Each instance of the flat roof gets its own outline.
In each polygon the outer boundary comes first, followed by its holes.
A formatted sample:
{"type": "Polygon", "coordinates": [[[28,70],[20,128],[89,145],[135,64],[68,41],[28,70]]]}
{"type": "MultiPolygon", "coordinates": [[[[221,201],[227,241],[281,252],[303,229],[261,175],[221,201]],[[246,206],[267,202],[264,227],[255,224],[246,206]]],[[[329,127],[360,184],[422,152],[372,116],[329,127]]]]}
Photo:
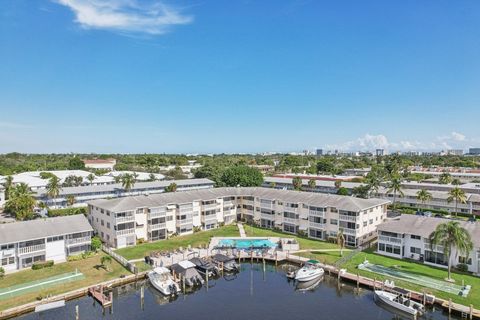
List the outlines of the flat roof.
{"type": "MultiPolygon", "coordinates": [[[[421,236],[427,239],[440,223],[452,221],[451,219],[421,216],[407,214],[403,214],[398,218],[392,219],[379,225],[377,230],[402,234],[412,234],[421,236]]],[[[470,222],[458,220],[454,220],[459,222],[461,226],[467,230],[470,234],[475,247],[480,248],[480,223],[476,222],[470,222]]]]}
{"type": "Polygon", "coordinates": [[[159,207],[171,204],[184,204],[196,201],[211,200],[224,197],[233,196],[250,196],[273,200],[281,200],[285,202],[296,203],[303,203],[319,207],[334,207],[343,210],[357,212],[381,205],[390,204],[389,200],[373,198],[368,199],[364,199],[353,197],[319,193],[288,190],[282,190],[260,187],[239,187],[237,188],[214,188],[193,190],[178,192],[125,197],[109,199],[101,199],[89,201],[88,204],[104,209],[115,212],[129,211],[144,207],[159,207]]]}
{"type": "Polygon", "coordinates": [[[48,237],[81,232],[94,231],[84,215],[80,214],[78,215],[64,216],[60,217],[46,218],[10,223],[0,224],[0,244],[10,243],[14,243],[48,237]]]}
{"type": "MultiPolygon", "coordinates": [[[[292,179],[293,178],[271,177],[265,177],[264,179],[264,183],[269,183],[273,182],[281,184],[293,184],[292,179]]],[[[316,186],[319,187],[328,187],[335,188],[335,181],[331,180],[315,180],[316,186]]],[[[364,185],[363,183],[352,182],[346,181],[341,181],[341,187],[346,187],[344,188],[352,189],[359,186],[364,185]]],[[[309,181],[309,179],[302,179],[302,185],[308,185],[309,181]]]]}

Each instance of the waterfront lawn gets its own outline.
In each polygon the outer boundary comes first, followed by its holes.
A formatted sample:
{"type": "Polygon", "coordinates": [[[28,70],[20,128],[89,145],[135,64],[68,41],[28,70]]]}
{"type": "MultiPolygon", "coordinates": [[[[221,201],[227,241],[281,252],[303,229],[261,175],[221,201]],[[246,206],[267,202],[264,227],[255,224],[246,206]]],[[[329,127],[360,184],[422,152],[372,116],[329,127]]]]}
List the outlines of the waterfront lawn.
{"type": "Polygon", "coordinates": [[[67,282],[29,293],[14,297],[10,299],[0,300],[0,310],[4,310],[16,306],[34,301],[40,297],[44,297],[48,295],[55,295],[81,288],[90,286],[105,281],[120,277],[122,275],[127,275],[131,273],[113,259],[110,264],[107,265],[108,271],[101,267],[101,257],[107,254],[102,252],[83,260],[60,263],[48,268],[37,270],[24,270],[6,275],[0,279],[0,288],[3,288],[24,283],[47,278],[69,272],[74,272],[76,269],[86,277],[77,281],[67,282]]]}
{"type": "Polygon", "coordinates": [[[250,237],[276,237],[293,238],[297,240],[300,245],[300,250],[315,249],[337,249],[340,247],[336,244],[324,241],[311,239],[312,238],[300,237],[300,236],[282,232],[277,230],[267,229],[257,227],[244,224],[244,228],[247,236],[250,237]]]}
{"type": "Polygon", "coordinates": [[[396,285],[402,287],[420,292],[424,290],[428,293],[431,293],[440,298],[447,299],[452,298],[453,301],[467,306],[473,304],[476,309],[480,309],[480,278],[467,274],[452,273],[452,278],[456,280],[456,284],[462,285],[462,279],[467,284],[473,286],[467,298],[428,288],[408,282],[403,281],[393,278],[386,277],[379,274],[363,270],[359,270],[357,266],[364,261],[365,257],[370,263],[391,267],[399,268],[404,271],[437,279],[444,280],[447,276],[447,269],[433,267],[423,264],[403,259],[402,260],[375,254],[373,249],[367,249],[366,251],[360,252],[342,266],[342,268],[346,268],[349,272],[356,274],[357,272],[362,276],[373,278],[383,281],[387,279],[394,280],[396,285]]]}
{"type": "MultiPolygon", "coordinates": [[[[340,253],[339,251],[332,251],[328,252],[302,252],[294,255],[296,255],[317,260],[324,264],[333,265],[341,258],[340,253]]],[[[343,256],[344,254],[344,256],[348,254],[348,250],[344,250],[343,256]]]]}
{"type": "Polygon", "coordinates": [[[189,244],[193,247],[208,245],[211,237],[239,237],[239,231],[237,225],[233,224],[216,229],[198,232],[190,235],[180,236],[175,237],[165,240],[161,240],[137,245],[116,250],[115,252],[119,254],[128,260],[141,259],[153,251],[167,251],[177,249],[180,247],[187,248],[189,244]]]}

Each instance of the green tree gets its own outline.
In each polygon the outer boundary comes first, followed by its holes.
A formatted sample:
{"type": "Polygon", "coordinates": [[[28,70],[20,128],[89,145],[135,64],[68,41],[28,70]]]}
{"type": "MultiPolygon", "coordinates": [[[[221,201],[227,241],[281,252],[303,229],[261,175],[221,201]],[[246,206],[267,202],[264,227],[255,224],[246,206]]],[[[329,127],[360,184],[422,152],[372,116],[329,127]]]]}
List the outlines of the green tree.
{"type": "MultiPolygon", "coordinates": [[[[52,176],[49,180],[46,187],[47,195],[49,198],[53,199],[57,198],[61,190],[60,180],[58,177],[54,176],[52,176]]],[[[54,199],[54,204],[56,204],[56,202],[54,199]]]]}
{"type": "Polygon", "coordinates": [[[393,193],[393,208],[395,212],[396,206],[396,202],[397,194],[401,197],[405,196],[402,190],[402,178],[398,174],[394,174],[391,179],[388,183],[387,188],[388,188],[387,193],[393,193]]]}
{"type": "Polygon", "coordinates": [[[321,158],[317,163],[317,171],[320,173],[329,173],[329,174],[335,171],[335,166],[333,160],[325,157],[326,158],[321,158]]]}
{"type": "Polygon", "coordinates": [[[121,180],[122,186],[125,191],[128,192],[134,187],[135,183],[135,178],[132,174],[126,173],[122,175],[121,180]]]}
{"type": "Polygon", "coordinates": [[[443,254],[447,257],[448,269],[448,279],[451,280],[451,255],[455,247],[456,251],[456,255],[461,254],[468,257],[469,253],[473,250],[473,243],[470,235],[467,230],[460,226],[459,221],[450,221],[439,224],[434,231],[430,234],[429,238],[431,247],[438,245],[443,246],[443,254]]]}
{"type": "Polygon", "coordinates": [[[366,182],[368,186],[369,192],[369,196],[375,195],[377,194],[382,182],[383,182],[383,178],[384,176],[380,168],[376,167],[375,167],[367,174],[366,178],[366,182]]]}
{"type": "Polygon", "coordinates": [[[5,271],[3,267],[0,267],[0,278],[3,278],[5,274],[5,271]]]}
{"type": "Polygon", "coordinates": [[[336,237],[337,243],[340,247],[340,256],[343,256],[343,251],[345,246],[345,242],[346,242],[343,230],[343,228],[339,228],[339,230],[336,237]]]}
{"type": "Polygon", "coordinates": [[[78,157],[74,156],[76,157],[71,158],[68,163],[68,169],[71,170],[81,170],[85,169],[85,165],[83,161],[78,157]]]}
{"type": "Polygon", "coordinates": [[[149,181],[151,182],[156,181],[156,177],[154,173],[150,173],[149,176],[148,182],[149,181]]]}
{"type": "Polygon", "coordinates": [[[300,191],[302,190],[302,186],[303,182],[301,178],[297,176],[292,179],[292,183],[294,190],[300,191]]]}
{"type": "Polygon", "coordinates": [[[309,178],[308,185],[311,190],[315,190],[316,188],[316,180],[312,178],[310,180],[309,178]]]}
{"type": "Polygon", "coordinates": [[[344,187],[340,187],[337,191],[337,195],[348,196],[349,194],[349,193],[348,189],[344,187]]]}
{"type": "Polygon", "coordinates": [[[97,236],[95,236],[91,238],[91,250],[97,252],[100,250],[102,244],[101,239],[97,236]]]}
{"type": "Polygon", "coordinates": [[[9,191],[9,198],[5,204],[5,211],[15,216],[17,220],[24,220],[31,219],[35,216],[33,212],[36,202],[28,185],[24,183],[19,183],[9,191]]]}
{"type": "Polygon", "coordinates": [[[449,203],[453,201],[455,205],[455,215],[457,215],[458,207],[458,203],[462,203],[463,204],[467,202],[467,197],[464,191],[458,187],[455,187],[449,191],[447,201],[449,203]]]}
{"type": "Polygon", "coordinates": [[[112,262],[112,258],[108,255],[104,255],[103,257],[102,255],[101,261],[100,261],[103,268],[105,268],[106,271],[109,271],[109,266],[112,262]]]}
{"type": "Polygon", "coordinates": [[[243,187],[250,187],[261,186],[263,182],[263,175],[258,169],[249,167],[244,165],[239,165],[230,167],[223,172],[222,175],[221,180],[225,186],[234,187],[238,186],[243,187]]]}
{"type": "Polygon", "coordinates": [[[461,183],[460,179],[456,178],[452,179],[452,180],[451,184],[457,186],[461,185],[461,183]]]}
{"type": "Polygon", "coordinates": [[[452,178],[451,174],[445,171],[439,176],[439,183],[442,184],[448,184],[452,182],[452,178]]]}
{"type": "Polygon", "coordinates": [[[94,174],[92,173],[91,173],[85,178],[88,180],[90,184],[91,185],[95,179],[96,178],[94,174]]]}
{"type": "Polygon", "coordinates": [[[171,183],[165,188],[165,192],[176,192],[177,188],[177,184],[173,182],[171,183]]]}
{"type": "Polygon", "coordinates": [[[335,188],[339,189],[340,188],[342,184],[342,180],[336,179],[338,180],[335,180],[334,184],[335,188]]]}
{"type": "Polygon", "coordinates": [[[367,185],[361,185],[357,187],[353,187],[352,194],[356,197],[365,199],[369,197],[370,191],[370,187],[367,185]]]}
{"type": "Polygon", "coordinates": [[[417,200],[421,201],[421,202],[423,206],[421,207],[424,207],[426,203],[432,199],[432,194],[426,190],[424,189],[417,191],[417,197],[416,195],[417,200]]]}
{"type": "Polygon", "coordinates": [[[10,193],[13,187],[13,177],[10,175],[6,177],[2,185],[4,187],[5,193],[5,200],[8,200],[9,198],[10,193]]]}
{"type": "Polygon", "coordinates": [[[66,196],[66,201],[68,206],[72,206],[76,203],[76,199],[75,196],[70,194],[66,196]]]}

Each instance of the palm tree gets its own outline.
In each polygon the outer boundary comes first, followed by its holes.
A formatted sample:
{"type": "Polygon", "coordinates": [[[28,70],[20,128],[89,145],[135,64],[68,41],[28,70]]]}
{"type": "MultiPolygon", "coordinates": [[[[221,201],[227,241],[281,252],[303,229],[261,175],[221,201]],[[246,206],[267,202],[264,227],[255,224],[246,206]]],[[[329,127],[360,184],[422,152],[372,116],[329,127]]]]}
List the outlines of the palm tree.
{"type": "Polygon", "coordinates": [[[367,176],[366,181],[369,191],[369,196],[375,195],[377,194],[383,180],[381,175],[377,170],[373,171],[373,169],[367,176]]]}
{"type": "Polygon", "coordinates": [[[114,177],[114,182],[116,183],[120,183],[122,179],[122,175],[117,175],[115,176],[114,177]]]}
{"type": "Polygon", "coordinates": [[[12,189],[13,185],[13,177],[10,175],[6,177],[4,182],[2,184],[5,190],[5,200],[8,200],[9,198],[9,194],[12,189]]]}
{"type": "MultiPolygon", "coordinates": [[[[49,180],[49,181],[46,187],[48,197],[53,199],[57,198],[62,188],[61,189],[60,179],[56,176],[53,175],[49,180]]],[[[54,201],[54,206],[55,204],[55,199],[54,201]]]]}
{"type": "Polygon", "coordinates": [[[29,219],[33,217],[33,210],[36,204],[36,200],[33,196],[33,194],[27,184],[23,183],[19,183],[14,187],[10,190],[9,198],[5,205],[5,211],[13,215],[15,215],[16,219],[21,220],[29,219]]]}
{"type": "Polygon", "coordinates": [[[337,243],[340,247],[340,255],[342,258],[343,254],[343,250],[345,246],[345,241],[346,243],[345,237],[343,232],[343,228],[339,228],[339,232],[338,230],[336,241],[337,239],[337,243]]]}
{"type": "Polygon", "coordinates": [[[397,192],[401,198],[405,195],[404,194],[402,190],[402,179],[399,175],[395,174],[391,179],[389,183],[388,184],[388,188],[387,193],[392,193],[393,191],[393,208],[395,212],[396,206],[396,202],[397,192]]]}
{"type": "Polygon", "coordinates": [[[93,173],[91,173],[85,178],[90,182],[88,183],[92,184],[96,177],[95,176],[93,173]]]}
{"type": "Polygon", "coordinates": [[[105,270],[109,271],[109,269],[107,265],[108,263],[108,265],[112,263],[112,258],[108,255],[104,255],[103,257],[102,255],[101,261],[100,261],[103,268],[104,266],[105,270]]]}
{"type": "Polygon", "coordinates": [[[177,189],[177,184],[173,182],[165,188],[165,192],[175,192],[177,189]]]}
{"type": "Polygon", "coordinates": [[[457,186],[461,185],[461,183],[460,179],[456,178],[452,179],[452,180],[451,184],[457,186]]]}
{"type": "Polygon", "coordinates": [[[135,182],[135,178],[132,174],[126,173],[122,175],[121,180],[122,186],[126,192],[130,191],[134,186],[135,182]]]}
{"type": "Polygon", "coordinates": [[[294,188],[294,190],[300,191],[302,188],[302,179],[299,177],[297,176],[292,179],[292,183],[294,188]]]}
{"type": "Polygon", "coordinates": [[[439,176],[439,183],[442,184],[448,184],[452,182],[452,179],[451,174],[445,171],[439,176]]]}
{"type": "Polygon", "coordinates": [[[308,184],[309,188],[313,190],[315,190],[316,186],[316,180],[312,178],[313,179],[309,179],[308,184]]]}
{"type": "Polygon", "coordinates": [[[448,261],[448,280],[451,280],[451,255],[454,247],[456,250],[456,257],[459,253],[466,256],[473,250],[473,245],[471,237],[467,230],[460,226],[459,221],[450,221],[439,224],[434,231],[430,234],[429,238],[432,251],[433,251],[433,246],[438,245],[443,246],[443,254],[447,257],[448,261]]]}
{"type": "Polygon", "coordinates": [[[338,180],[335,180],[334,184],[335,188],[339,189],[340,188],[342,184],[342,180],[336,179],[338,180]]]}
{"type": "Polygon", "coordinates": [[[73,206],[75,204],[76,200],[74,195],[67,195],[66,199],[68,207],[69,206],[73,206]]]}
{"type": "Polygon", "coordinates": [[[467,202],[467,198],[465,192],[461,189],[459,187],[455,187],[449,191],[449,197],[447,198],[447,202],[449,203],[453,201],[454,201],[455,205],[455,215],[457,215],[457,209],[458,203],[462,203],[463,204],[467,202]]]}
{"type": "Polygon", "coordinates": [[[154,182],[152,181],[156,181],[156,177],[154,173],[150,173],[149,176],[149,181],[154,182]]]}
{"type": "Polygon", "coordinates": [[[417,200],[421,201],[421,202],[423,205],[424,208],[426,202],[431,200],[432,198],[432,194],[426,190],[424,189],[423,189],[417,192],[417,200]]]}

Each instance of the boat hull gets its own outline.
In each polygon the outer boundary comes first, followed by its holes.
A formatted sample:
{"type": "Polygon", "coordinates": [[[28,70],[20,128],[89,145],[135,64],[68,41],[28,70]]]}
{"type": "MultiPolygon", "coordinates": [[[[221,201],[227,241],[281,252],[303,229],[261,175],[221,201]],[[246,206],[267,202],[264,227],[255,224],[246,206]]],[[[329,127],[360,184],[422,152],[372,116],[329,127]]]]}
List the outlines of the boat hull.
{"type": "Polygon", "coordinates": [[[401,303],[392,300],[398,295],[383,291],[375,291],[374,294],[375,299],[380,302],[384,303],[389,306],[404,313],[414,316],[418,316],[418,310],[417,310],[412,307],[407,306],[401,303]]]}
{"type": "Polygon", "coordinates": [[[318,269],[306,269],[302,268],[296,273],[295,278],[296,281],[303,282],[311,281],[321,277],[324,273],[324,270],[320,268],[318,269]]]}

